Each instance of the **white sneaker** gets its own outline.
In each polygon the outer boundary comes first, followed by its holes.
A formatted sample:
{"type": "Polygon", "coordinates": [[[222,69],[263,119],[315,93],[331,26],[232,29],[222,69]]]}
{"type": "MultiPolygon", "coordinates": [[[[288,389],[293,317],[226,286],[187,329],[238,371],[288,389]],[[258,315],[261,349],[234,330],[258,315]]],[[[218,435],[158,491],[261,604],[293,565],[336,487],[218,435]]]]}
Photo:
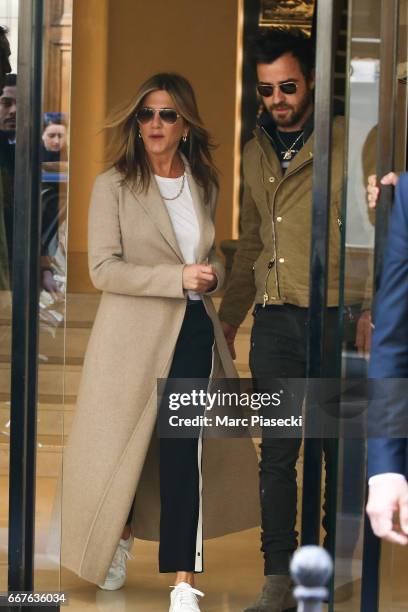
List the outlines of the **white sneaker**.
{"type": "Polygon", "coordinates": [[[133,543],[133,537],[131,534],[127,540],[120,539],[118,546],[109,569],[104,583],[98,585],[100,589],[113,591],[119,589],[124,585],[126,578],[126,559],[133,559],[132,555],[129,552],[133,543]]]}
{"type": "Polygon", "coordinates": [[[203,597],[204,593],[192,587],[188,583],[182,582],[174,587],[170,597],[171,601],[170,605],[169,612],[200,612],[197,596],[203,597]]]}

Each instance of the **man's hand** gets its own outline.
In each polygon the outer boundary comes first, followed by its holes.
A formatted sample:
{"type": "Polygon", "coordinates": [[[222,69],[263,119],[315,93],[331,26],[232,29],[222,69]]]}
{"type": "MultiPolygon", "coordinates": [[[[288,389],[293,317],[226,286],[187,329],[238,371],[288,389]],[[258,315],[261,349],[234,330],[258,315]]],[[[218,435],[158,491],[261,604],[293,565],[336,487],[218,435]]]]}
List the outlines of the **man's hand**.
{"type": "Polygon", "coordinates": [[[224,334],[232,359],[236,359],[236,353],[234,345],[235,339],[238,329],[238,328],[224,322],[221,322],[224,334]]]}
{"type": "MultiPolygon", "coordinates": [[[[375,208],[380,194],[380,187],[377,186],[377,175],[371,175],[368,177],[367,192],[367,196],[368,204],[370,208],[375,208]]],[[[391,172],[386,175],[380,181],[382,185],[391,185],[395,187],[397,185],[399,177],[396,173],[391,172]]]]}
{"type": "Polygon", "coordinates": [[[201,264],[192,264],[184,266],[182,277],[183,289],[194,291],[198,293],[205,293],[216,286],[217,282],[217,277],[211,265],[201,264]]]}
{"type": "Polygon", "coordinates": [[[371,347],[372,324],[371,319],[371,312],[368,310],[364,310],[361,314],[357,322],[356,337],[355,344],[358,350],[358,354],[368,359],[370,353],[371,347]]]}
{"type": "Polygon", "coordinates": [[[366,510],[369,517],[373,531],[377,536],[390,542],[404,545],[408,545],[408,484],[405,478],[396,478],[392,475],[384,475],[370,484],[369,489],[369,495],[366,510]],[[394,512],[399,520],[399,526],[395,525],[393,521],[394,512]]]}
{"type": "Polygon", "coordinates": [[[52,271],[48,269],[44,269],[46,270],[42,270],[42,288],[46,291],[50,293],[54,301],[59,301],[63,300],[63,295],[60,290],[58,285],[54,278],[52,271]]]}

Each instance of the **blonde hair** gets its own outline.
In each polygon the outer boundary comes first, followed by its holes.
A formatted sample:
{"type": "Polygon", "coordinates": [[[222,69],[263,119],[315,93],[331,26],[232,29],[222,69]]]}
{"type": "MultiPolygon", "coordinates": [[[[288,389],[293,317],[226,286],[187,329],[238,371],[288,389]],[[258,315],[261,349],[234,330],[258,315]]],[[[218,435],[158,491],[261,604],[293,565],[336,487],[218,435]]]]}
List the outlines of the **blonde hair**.
{"type": "Polygon", "coordinates": [[[188,159],[193,177],[204,190],[205,202],[209,201],[214,187],[218,187],[218,173],[212,159],[211,151],[214,147],[207,131],[204,127],[200,117],[194,92],[192,87],[188,80],[182,76],[174,73],[160,73],[151,77],[142,84],[136,94],[135,98],[123,108],[116,111],[106,121],[104,128],[114,130],[114,138],[109,140],[108,157],[110,162],[122,175],[124,180],[131,180],[141,190],[147,190],[151,179],[151,170],[142,139],[139,136],[139,128],[136,118],[137,111],[143,107],[144,99],[149,93],[160,90],[165,90],[171,96],[178,112],[183,118],[189,128],[189,134],[186,142],[180,141],[179,149],[188,159]]]}

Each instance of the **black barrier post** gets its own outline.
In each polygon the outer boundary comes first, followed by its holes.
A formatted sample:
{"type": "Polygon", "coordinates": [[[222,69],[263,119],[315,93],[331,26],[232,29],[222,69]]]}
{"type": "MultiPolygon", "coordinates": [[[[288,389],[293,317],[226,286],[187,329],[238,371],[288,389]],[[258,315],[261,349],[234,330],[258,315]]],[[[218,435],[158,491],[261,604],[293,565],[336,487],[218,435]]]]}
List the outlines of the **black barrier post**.
{"type": "Polygon", "coordinates": [[[327,600],[329,591],[326,585],[329,581],[333,572],[333,563],[330,556],[324,549],[317,546],[306,546],[299,549],[294,555],[290,566],[292,578],[297,586],[294,588],[294,595],[299,604],[298,608],[299,612],[323,612],[322,604],[327,600]]]}
{"type": "MultiPolygon", "coordinates": [[[[331,171],[332,112],[333,106],[334,51],[333,46],[334,14],[334,0],[327,0],[317,4],[316,75],[315,104],[315,131],[313,177],[313,197],[309,306],[309,332],[307,358],[307,378],[318,378],[322,376],[324,358],[327,279],[327,266],[331,171]]],[[[321,468],[322,443],[320,439],[308,438],[308,432],[314,416],[307,408],[307,399],[304,427],[305,435],[303,481],[302,530],[302,544],[315,544],[319,543],[320,521],[321,468]]]]}
{"type": "Polygon", "coordinates": [[[13,283],[11,403],[9,514],[8,591],[32,591],[34,587],[34,541],[36,434],[38,314],[40,236],[41,215],[40,210],[40,155],[42,80],[42,44],[43,0],[20,0],[19,12],[18,87],[18,98],[15,181],[14,219],[13,283]]]}

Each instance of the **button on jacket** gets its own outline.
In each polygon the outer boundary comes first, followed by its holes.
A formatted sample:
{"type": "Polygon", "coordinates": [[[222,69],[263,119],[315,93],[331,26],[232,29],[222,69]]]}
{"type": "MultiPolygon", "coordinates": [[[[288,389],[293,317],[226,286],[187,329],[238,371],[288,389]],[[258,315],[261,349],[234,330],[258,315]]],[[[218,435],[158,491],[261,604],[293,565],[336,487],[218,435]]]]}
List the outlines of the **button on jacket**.
{"type": "MultiPolygon", "coordinates": [[[[308,307],[309,297],[309,270],[312,210],[312,184],[314,135],[310,136],[283,175],[279,160],[268,135],[261,126],[254,131],[254,137],[245,146],[243,156],[244,180],[244,194],[241,215],[241,232],[230,281],[220,309],[220,319],[239,327],[253,302],[268,305],[288,303],[301,307],[308,307]]],[[[338,306],[339,290],[341,228],[341,209],[344,139],[344,117],[336,117],[333,124],[329,262],[328,279],[328,306],[338,306]]]]}

